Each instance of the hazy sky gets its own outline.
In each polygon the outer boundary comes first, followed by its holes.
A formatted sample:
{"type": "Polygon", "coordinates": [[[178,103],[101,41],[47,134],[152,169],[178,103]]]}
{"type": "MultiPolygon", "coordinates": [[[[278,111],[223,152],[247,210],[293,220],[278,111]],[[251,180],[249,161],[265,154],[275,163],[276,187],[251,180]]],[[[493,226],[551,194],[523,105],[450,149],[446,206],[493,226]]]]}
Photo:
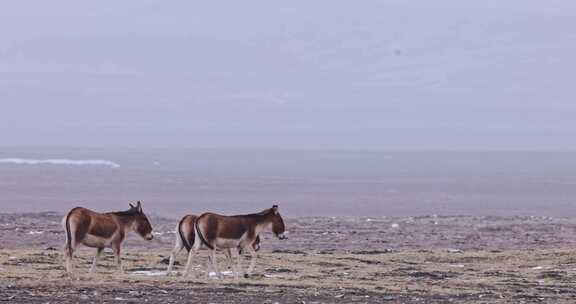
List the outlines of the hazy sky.
{"type": "Polygon", "coordinates": [[[333,148],[395,149],[415,148],[464,149],[576,149],[576,1],[531,0],[339,1],[3,1],[0,5],[0,145],[227,147],[333,148]]]}

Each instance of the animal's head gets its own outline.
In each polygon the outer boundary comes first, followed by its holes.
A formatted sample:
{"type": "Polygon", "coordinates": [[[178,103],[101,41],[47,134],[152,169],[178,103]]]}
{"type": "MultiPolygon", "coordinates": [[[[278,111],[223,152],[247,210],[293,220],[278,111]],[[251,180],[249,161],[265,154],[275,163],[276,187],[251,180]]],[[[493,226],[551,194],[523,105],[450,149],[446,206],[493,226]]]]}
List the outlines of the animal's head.
{"type": "Polygon", "coordinates": [[[141,202],[139,200],[135,206],[130,203],[130,210],[135,214],[135,220],[133,226],[133,230],[137,233],[143,238],[147,240],[152,240],[153,238],[152,230],[153,230],[151,225],[147,217],[143,211],[141,202]]]}
{"type": "Polygon", "coordinates": [[[276,237],[277,237],[281,240],[287,239],[288,238],[284,235],[285,231],[285,225],[283,220],[280,214],[278,209],[278,205],[273,205],[271,209],[272,215],[272,231],[276,237]]]}

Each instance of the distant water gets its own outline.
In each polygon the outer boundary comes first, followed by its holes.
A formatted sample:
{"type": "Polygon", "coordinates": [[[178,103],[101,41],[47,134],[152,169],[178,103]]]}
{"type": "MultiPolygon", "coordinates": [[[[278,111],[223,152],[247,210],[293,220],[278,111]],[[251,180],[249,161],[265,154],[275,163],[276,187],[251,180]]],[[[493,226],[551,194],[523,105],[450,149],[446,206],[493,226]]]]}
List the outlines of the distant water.
{"type": "Polygon", "coordinates": [[[185,213],[200,213],[208,210],[230,214],[254,212],[278,202],[285,216],[404,216],[438,214],[443,215],[533,215],[570,216],[576,213],[576,154],[555,152],[417,151],[329,151],[186,149],[85,149],[63,148],[5,148],[0,150],[0,204],[3,212],[63,211],[80,204],[98,210],[124,210],[131,201],[142,200],[146,210],[165,216],[179,216],[185,213]]]}

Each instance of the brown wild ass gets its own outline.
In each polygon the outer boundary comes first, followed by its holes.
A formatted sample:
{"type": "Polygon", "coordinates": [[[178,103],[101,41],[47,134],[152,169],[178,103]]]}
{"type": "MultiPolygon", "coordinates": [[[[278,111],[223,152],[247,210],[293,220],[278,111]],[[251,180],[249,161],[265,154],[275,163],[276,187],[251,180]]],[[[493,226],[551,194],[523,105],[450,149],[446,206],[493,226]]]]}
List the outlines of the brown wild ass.
{"type": "Polygon", "coordinates": [[[79,244],[98,249],[89,272],[94,272],[100,254],[106,248],[112,248],[120,273],[123,271],[120,256],[121,244],[130,230],[134,231],[147,240],[153,240],[152,229],[147,217],[143,212],[141,203],[139,200],[135,206],[129,203],[130,209],[126,211],[103,213],[98,213],[82,207],[73,208],[63,219],[63,224],[66,234],[66,242],[64,251],[66,263],[66,269],[70,274],[73,270],[72,260],[74,252],[79,244]]]}
{"type": "Polygon", "coordinates": [[[195,227],[196,229],[195,240],[191,250],[188,255],[188,260],[184,271],[189,275],[193,257],[202,246],[205,246],[212,250],[209,262],[219,278],[222,276],[218,269],[216,258],[216,249],[238,249],[231,251],[237,255],[237,263],[235,271],[235,277],[238,278],[241,270],[241,258],[238,250],[245,250],[249,252],[251,256],[251,263],[244,277],[248,277],[254,269],[257,256],[257,252],[252,245],[261,232],[271,227],[274,234],[281,240],[286,239],[284,235],[285,227],[283,220],[278,210],[278,205],[274,206],[259,213],[243,215],[229,216],[225,216],[212,213],[204,213],[196,219],[195,227]]]}
{"type": "MultiPolygon", "coordinates": [[[[176,237],[175,246],[171,253],[169,261],[169,265],[167,270],[167,274],[170,274],[172,271],[176,255],[183,249],[185,248],[189,254],[195,240],[195,222],[198,216],[190,214],[186,215],[181,219],[176,227],[176,237]]],[[[227,248],[224,251],[226,259],[231,266],[233,266],[233,262],[231,248],[227,248]]],[[[260,249],[260,238],[258,235],[252,246],[256,252],[260,249]]]]}

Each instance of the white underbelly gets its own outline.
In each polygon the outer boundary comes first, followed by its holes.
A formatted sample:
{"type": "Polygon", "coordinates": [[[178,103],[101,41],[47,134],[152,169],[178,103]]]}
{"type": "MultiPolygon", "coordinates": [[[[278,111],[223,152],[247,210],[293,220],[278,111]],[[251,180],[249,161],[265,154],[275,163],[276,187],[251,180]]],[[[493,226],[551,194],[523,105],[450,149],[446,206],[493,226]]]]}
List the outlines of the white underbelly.
{"type": "Polygon", "coordinates": [[[216,247],[219,248],[237,248],[240,241],[239,239],[231,239],[221,238],[217,238],[215,242],[216,247]]]}
{"type": "Polygon", "coordinates": [[[107,247],[111,247],[111,237],[110,239],[99,237],[94,235],[88,234],[84,239],[82,243],[86,246],[91,247],[102,248],[107,247]]]}

